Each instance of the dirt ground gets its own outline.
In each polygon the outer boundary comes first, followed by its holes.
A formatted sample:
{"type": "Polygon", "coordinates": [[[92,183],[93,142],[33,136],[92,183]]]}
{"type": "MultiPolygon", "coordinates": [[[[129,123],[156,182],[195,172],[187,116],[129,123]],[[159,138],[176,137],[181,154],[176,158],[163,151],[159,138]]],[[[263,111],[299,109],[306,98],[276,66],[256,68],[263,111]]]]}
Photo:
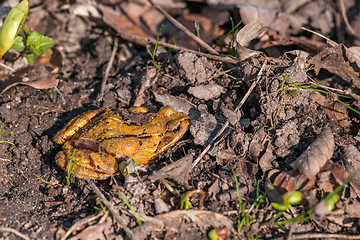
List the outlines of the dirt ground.
{"type": "MultiPolygon", "coordinates": [[[[359,239],[360,225],[360,176],[355,175],[350,184],[342,185],[352,174],[360,171],[359,133],[360,83],[360,51],[354,46],[359,45],[360,15],[359,2],[350,0],[324,1],[320,0],[306,1],[258,0],[253,6],[244,1],[169,1],[159,5],[141,1],[87,1],[35,0],[31,2],[26,25],[55,40],[52,58],[42,57],[35,66],[28,67],[24,56],[12,50],[4,56],[3,63],[15,69],[14,74],[3,68],[0,83],[0,120],[3,126],[0,138],[0,239],[208,239],[208,233],[213,229],[224,239],[359,239]],[[119,175],[103,180],[85,180],[71,176],[67,186],[67,174],[55,163],[55,156],[62,148],[53,141],[53,136],[73,118],[86,111],[101,108],[128,109],[133,106],[145,106],[155,111],[166,105],[191,117],[190,128],[178,142],[133,174],[119,175]],[[296,190],[302,192],[302,200],[274,218],[279,212],[271,203],[287,204],[282,194],[296,190]],[[331,205],[326,197],[335,191],[339,199],[332,210],[326,208],[331,205]],[[192,206],[187,210],[180,209],[181,199],[187,195],[192,206]],[[160,28],[160,41],[153,58],[152,54],[160,28]],[[181,25],[188,29],[190,36],[181,30],[181,25]],[[241,21],[233,34],[231,28],[241,21]],[[141,221],[141,226],[134,216],[134,211],[141,221]],[[126,198],[132,210],[125,203],[126,198]]],[[[0,8],[3,20],[10,7],[19,1],[2,1],[0,8]]]]}

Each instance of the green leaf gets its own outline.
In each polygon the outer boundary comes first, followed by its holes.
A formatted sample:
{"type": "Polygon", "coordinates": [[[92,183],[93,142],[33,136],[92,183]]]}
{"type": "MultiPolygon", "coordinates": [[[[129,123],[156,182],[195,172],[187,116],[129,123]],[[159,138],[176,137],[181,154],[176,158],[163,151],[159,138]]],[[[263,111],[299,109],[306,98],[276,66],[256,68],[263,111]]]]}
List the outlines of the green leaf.
{"type": "Polygon", "coordinates": [[[271,205],[278,210],[283,211],[285,211],[290,208],[291,205],[299,204],[302,200],[302,193],[298,191],[290,191],[292,192],[287,192],[282,195],[283,203],[283,204],[272,202],[271,205]]]}
{"type": "Polygon", "coordinates": [[[5,20],[2,28],[0,32],[0,60],[5,53],[6,53],[13,44],[27,16],[28,8],[28,0],[24,0],[21,2],[16,6],[11,9],[8,15],[5,20]]]}
{"type": "Polygon", "coordinates": [[[34,31],[28,36],[26,44],[28,48],[29,49],[33,51],[37,56],[41,56],[43,53],[42,49],[41,51],[42,36],[39,32],[35,31],[34,31]]]}
{"type": "Polygon", "coordinates": [[[181,199],[180,205],[180,209],[190,209],[192,207],[192,203],[188,200],[189,198],[190,197],[186,194],[184,194],[184,195],[181,199]]]}
{"type": "Polygon", "coordinates": [[[289,203],[287,204],[294,205],[299,204],[302,200],[302,193],[298,191],[290,191],[292,192],[287,192],[282,195],[282,196],[284,203],[289,203]]]}
{"type": "Polygon", "coordinates": [[[53,47],[55,43],[53,39],[49,37],[45,36],[42,36],[41,46],[41,50],[45,52],[47,50],[53,47]]]}
{"type": "Polygon", "coordinates": [[[28,27],[25,25],[24,27],[23,25],[23,30],[27,37],[28,36],[31,34],[32,30],[28,27]]]}
{"type": "Polygon", "coordinates": [[[19,52],[22,52],[24,50],[25,46],[25,38],[21,36],[17,36],[17,37],[14,42],[12,46],[13,49],[19,52]]]}
{"type": "Polygon", "coordinates": [[[335,209],[335,204],[340,200],[340,196],[338,194],[334,194],[331,198],[326,201],[326,208],[328,212],[330,212],[335,209]]]}
{"type": "Polygon", "coordinates": [[[287,203],[282,204],[274,202],[271,202],[271,205],[276,209],[280,211],[285,211],[290,208],[291,205],[287,203]]]}
{"type": "Polygon", "coordinates": [[[31,54],[25,54],[25,58],[26,58],[29,64],[30,65],[34,65],[36,61],[36,55],[33,53],[29,53],[31,54]]]}

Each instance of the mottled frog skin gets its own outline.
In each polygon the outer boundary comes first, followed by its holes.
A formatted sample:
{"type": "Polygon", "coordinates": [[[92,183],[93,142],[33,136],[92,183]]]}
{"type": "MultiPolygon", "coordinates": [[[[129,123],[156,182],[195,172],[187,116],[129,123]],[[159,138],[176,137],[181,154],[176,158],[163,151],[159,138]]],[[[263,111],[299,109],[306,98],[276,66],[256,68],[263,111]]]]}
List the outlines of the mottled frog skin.
{"type": "Polygon", "coordinates": [[[75,148],[76,150],[71,162],[72,169],[71,174],[79,178],[99,179],[105,179],[112,175],[119,174],[119,163],[128,157],[134,159],[136,165],[145,164],[178,141],[185,133],[189,129],[190,118],[185,114],[174,111],[171,107],[165,106],[160,109],[158,113],[153,113],[149,109],[142,107],[134,107],[127,110],[113,110],[108,108],[88,111],[74,118],[61,130],[54,137],[54,141],[62,146],[62,150],[58,152],[55,159],[58,166],[60,166],[64,171],[68,172],[71,158],[75,148]],[[125,119],[125,115],[129,118],[134,120],[125,119]]]}

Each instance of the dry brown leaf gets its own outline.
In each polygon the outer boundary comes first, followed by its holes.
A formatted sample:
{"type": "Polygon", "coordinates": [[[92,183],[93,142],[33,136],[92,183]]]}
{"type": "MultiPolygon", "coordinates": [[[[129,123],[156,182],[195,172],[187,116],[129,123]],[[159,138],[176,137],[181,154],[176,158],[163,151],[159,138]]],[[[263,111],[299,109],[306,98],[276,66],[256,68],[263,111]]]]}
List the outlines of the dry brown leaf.
{"type": "Polygon", "coordinates": [[[340,208],[339,208],[327,214],[326,218],[330,221],[336,223],[339,227],[339,231],[340,229],[340,227],[349,227],[353,226],[356,221],[356,219],[351,219],[345,214],[345,210],[340,208]]]}
{"type": "Polygon", "coordinates": [[[283,193],[286,192],[294,191],[299,184],[301,183],[301,185],[300,189],[304,190],[308,190],[312,188],[315,184],[316,177],[309,180],[307,178],[304,174],[298,175],[295,171],[291,170],[293,171],[281,172],[276,176],[276,177],[274,181],[274,185],[277,189],[283,193]]]}
{"type": "Polygon", "coordinates": [[[161,103],[165,106],[169,106],[173,108],[175,111],[180,112],[187,114],[190,118],[191,120],[195,120],[199,118],[200,116],[200,112],[197,108],[197,106],[190,102],[182,98],[166,94],[160,95],[162,94],[156,94],[158,93],[154,92],[153,93],[155,97],[156,101],[161,103]]]}
{"type": "Polygon", "coordinates": [[[309,62],[310,64],[314,64],[314,68],[317,75],[321,69],[325,69],[330,72],[338,76],[344,80],[354,85],[355,87],[360,88],[359,71],[358,59],[357,55],[354,51],[350,50],[343,45],[341,43],[335,47],[331,47],[327,48],[312,58],[309,62]]]}
{"type": "Polygon", "coordinates": [[[246,47],[253,39],[259,38],[264,34],[265,30],[265,28],[263,22],[257,19],[256,19],[249,23],[237,33],[236,38],[236,42],[237,54],[238,58],[242,61],[244,61],[251,58],[261,56],[262,54],[261,52],[252,50],[246,47]]]}
{"type": "Polygon", "coordinates": [[[359,212],[360,206],[360,202],[358,201],[354,201],[350,204],[346,204],[345,206],[345,210],[348,215],[349,213],[349,217],[354,218],[360,218],[360,210],[359,212]]]}
{"type": "Polygon", "coordinates": [[[100,223],[88,227],[71,239],[73,240],[78,239],[85,239],[90,240],[103,239],[104,235],[104,232],[108,232],[112,224],[111,221],[109,221],[104,223],[100,223]]]}
{"type": "Polygon", "coordinates": [[[248,4],[249,5],[243,5],[239,6],[239,11],[242,21],[246,24],[247,24],[256,19],[258,19],[265,23],[268,27],[276,18],[277,12],[275,9],[264,7],[256,5],[257,6],[248,4]]]}
{"type": "Polygon", "coordinates": [[[323,104],[324,108],[323,108],[326,114],[334,121],[339,125],[342,127],[347,127],[351,125],[351,121],[349,119],[348,114],[347,112],[348,108],[342,104],[338,102],[336,102],[332,101],[334,102],[330,102],[323,104]]]}
{"type": "Polygon", "coordinates": [[[211,83],[209,84],[196,86],[194,87],[190,87],[188,90],[188,92],[197,98],[201,99],[208,100],[220,97],[223,92],[224,92],[224,88],[217,84],[211,83]]]}
{"type": "Polygon", "coordinates": [[[264,127],[262,127],[258,129],[253,136],[249,146],[249,153],[252,159],[256,162],[258,161],[258,157],[260,156],[261,151],[263,151],[263,147],[265,146],[265,142],[267,137],[267,133],[264,127]]]}
{"type": "Polygon", "coordinates": [[[182,234],[180,239],[187,237],[185,235],[190,233],[186,231],[189,229],[188,225],[185,229],[185,225],[190,223],[194,224],[199,227],[205,235],[209,228],[214,228],[226,227],[230,230],[230,234],[236,234],[232,222],[229,218],[218,213],[202,210],[187,209],[189,210],[177,210],[155,216],[152,221],[148,221],[136,228],[132,229],[134,234],[134,239],[145,239],[148,234],[152,232],[161,227],[163,231],[167,230],[171,233],[171,229],[177,229],[179,234],[182,234]]]}
{"type": "MultiPolygon", "coordinates": [[[[190,31],[194,32],[194,25],[195,21],[199,28],[199,34],[201,39],[209,44],[211,44],[217,39],[224,35],[224,31],[221,25],[228,21],[229,17],[229,11],[220,10],[209,7],[205,7],[200,14],[190,13],[192,14],[186,14],[176,19],[190,31]]],[[[170,41],[174,38],[178,45],[181,46],[196,50],[198,50],[198,46],[196,42],[192,40],[186,35],[175,27],[170,27],[167,35],[170,41]]]]}
{"type": "Polygon", "coordinates": [[[259,160],[259,165],[262,171],[265,172],[273,168],[272,163],[276,158],[276,157],[273,152],[274,152],[274,148],[272,144],[267,144],[267,147],[265,152],[261,157],[259,160]]]}
{"type": "Polygon", "coordinates": [[[328,161],[325,165],[321,170],[324,171],[330,171],[339,185],[341,185],[349,176],[349,175],[346,171],[344,166],[338,163],[334,163],[333,161],[328,161]]]}
{"type": "Polygon", "coordinates": [[[311,179],[316,176],[316,175],[325,164],[332,156],[334,151],[335,145],[334,139],[331,128],[327,125],[322,131],[314,142],[309,146],[305,152],[294,161],[291,165],[292,168],[299,171],[300,173],[304,173],[309,179],[311,179]]]}
{"type": "Polygon", "coordinates": [[[359,197],[360,197],[360,173],[359,175],[360,169],[360,153],[356,147],[352,145],[347,145],[349,146],[344,147],[344,161],[345,169],[349,175],[354,174],[352,173],[357,173],[351,182],[351,186],[352,186],[359,197]]]}
{"type": "Polygon", "coordinates": [[[155,181],[163,178],[172,179],[184,186],[187,187],[189,186],[189,181],[191,177],[190,175],[193,157],[194,157],[194,154],[189,154],[175,162],[168,165],[157,171],[153,172],[153,173],[150,177],[151,180],[155,181]]]}
{"type": "Polygon", "coordinates": [[[0,94],[4,93],[4,92],[13,87],[20,84],[30,86],[37,89],[43,89],[56,88],[59,82],[59,80],[53,76],[52,77],[50,72],[45,65],[37,65],[33,67],[28,67],[18,70],[15,74],[8,76],[7,80],[6,80],[0,84],[0,94]]]}
{"type": "Polygon", "coordinates": [[[260,20],[258,19],[256,19],[247,24],[237,33],[236,37],[236,41],[240,46],[247,47],[250,43],[253,40],[259,38],[265,34],[265,27],[264,23],[260,20]]]}
{"type": "Polygon", "coordinates": [[[138,4],[130,2],[131,3],[124,3],[126,2],[120,4],[122,15],[110,7],[98,3],[98,8],[102,11],[103,15],[103,21],[108,25],[120,33],[124,33],[137,35],[142,36],[156,36],[159,29],[157,28],[164,19],[163,15],[155,9],[151,8],[148,6],[142,6],[138,4]]]}

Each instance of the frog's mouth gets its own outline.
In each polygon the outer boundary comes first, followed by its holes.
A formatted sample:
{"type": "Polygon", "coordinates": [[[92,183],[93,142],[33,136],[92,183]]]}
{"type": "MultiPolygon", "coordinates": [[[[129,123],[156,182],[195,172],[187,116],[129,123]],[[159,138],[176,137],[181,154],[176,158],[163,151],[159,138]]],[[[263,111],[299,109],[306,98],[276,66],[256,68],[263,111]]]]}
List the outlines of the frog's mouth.
{"type": "Polygon", "coordinates": [[[178,141],[186,132],[189,127],[190,123],[190,119],[186,119],[182,121],[181,121],[178,126],[175,127],[170,130],[166,131],[161,137],[162,139],[159,144],[156,152],[160,153],[164,151],[166,148],[170,147],[178,141]]]}

